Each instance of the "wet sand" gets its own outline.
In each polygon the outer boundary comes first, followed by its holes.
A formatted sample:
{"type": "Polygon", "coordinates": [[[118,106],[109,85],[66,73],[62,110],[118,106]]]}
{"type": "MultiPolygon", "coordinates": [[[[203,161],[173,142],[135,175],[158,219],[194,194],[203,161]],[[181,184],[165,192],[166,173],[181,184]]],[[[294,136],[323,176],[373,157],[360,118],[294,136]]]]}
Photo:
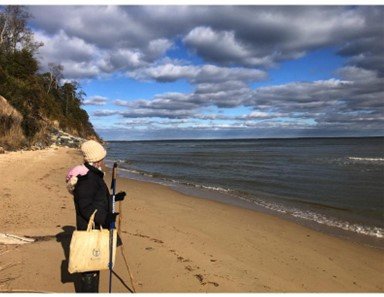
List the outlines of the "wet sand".
{"type": "MultiPolygon", "coordinates": [[[[282,219],[250,210],[185,195],[161,185],[119,178],[117,188],[127,192],[127,197],[120,205],[122,214],[120,232],[124,245],[124,249],[137,292],[366,292],[383,292],[384,260],[384,251],[323,234],[282,219]]],[[[0,291],[74,292],[78,282],[77,275],[69,275],[67,268],[70,236],[75,227],[75,212],[72,198],[65,188],[65,174],[69,168],[81,163],[81,156],[77,150],[62,148],[38,151],[17,152],[0,155],[0,232],[37,238],[36,242],[19,245],[0,245],[0,291]]],[[[132,287],[120,248],[118,248],[112,292],[128,292],[132,287]]],[[[100,292],[108,292],[108,270],[101,273],[100,292]]],[[[109,172],[106,177],[107,184],[111,183],[109,172]]]]}

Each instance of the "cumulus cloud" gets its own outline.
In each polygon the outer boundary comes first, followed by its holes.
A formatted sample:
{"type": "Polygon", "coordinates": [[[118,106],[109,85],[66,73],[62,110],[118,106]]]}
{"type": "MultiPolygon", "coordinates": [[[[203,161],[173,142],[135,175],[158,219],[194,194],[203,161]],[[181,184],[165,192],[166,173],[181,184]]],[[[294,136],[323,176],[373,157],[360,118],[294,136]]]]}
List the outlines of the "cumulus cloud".
{"type": "Polygon", "coordinates": [[[85,105],[94,105],[98,106],[105,105],[107,103],[108,99],[106,97],[100,96],[93,96],[88,98],[82,103],[85,105]]]}
{"type": "Polygon", "coordinates": [[[170,40],[163,38],[158,38],[160,39],[151,40],[148,44],[147,48],[144,50],[146,58],[150,61],[154,61],[159,58],[165,55],[165,54],[173,45],[173,44],[170,40]]]}
{"type": "MultiPolygon", "coordinates": [[[[161,124],[152,122],[155,117],[172,122],[183,121],[182,127],[195,127],[200,123],[199,129],[266,128],[288,127],[293,129],[338,127],[342,129],[358,129],[359,125],[376,129],[383,126],[383,111],[384,43],[379,41],[384,37],[384,9],[378,6],[163,6],[29,6],[34,17],[33,26],[37,39],[44,42],[45,46],[40,49],[40,58],[42,66],[52,62],[64,65],[64,75],[68,78],[92,78],[107,74],[121,73],[135,80],[164,83],[186,80],[194,90],[190,93],[170,93],[158,94],[150,100],[139,99],[131,101],[111,100],[120,110],[102,109],[93,114],[97,117],[117,115],[131,122],[146,119],[142,124],[153,127],[161,124]],[[345,58],[346,64],[335,72],[335,77],[316,81],[295,82],[252,88],[252,83],[268,80],[268,70],[284,61],[298,59],[311,51],[324,48],[333,48],[337,54],[345,58]],[[248,114],[231,116],[209,112],[209,107],[220,111],[239,108],[248,109],[248,114]],[[176,60],[174,55],[166,58],[168,53],[178,48],[194,54],[176,60]]],[[[88,104],[104,104],[90,98],[88,104]]]]}
{"type": "Polygon", "coordinates": [[[99,110],[94,112],[93,115],[94,116],[99,117],[112,116],[117,115],[121,115],[121,111],[106,109],[102,109],[104,110],[99,110]]]}
{"type": "Polygon", "coordinates": [[[123,46],[128,46],[142,44],[140,41],[145,33],[142,22],[138,22],[134,16],[134,7],[129,14],[119,6],[95,6],[30,6],[29,9],[34,17],[33,23],[51,35],[57,34],[60,30],[64,30],[68,35],[77,37],[102,49],[106,49],[119,48],[123,46]]]}
{"type": "Polygon", "coordinates": [[[269,66],[273,63],[269,56],[259,57],[255,57],[251,49],[247,49],[243,44],[236,40],[234,31],[214,31],[208,27],[198,27],[191,30],[183,40],[188,47],[195,49],[198,55],[204,57],[206,60],[226,64],[233,64],[233,63],[245,65],[258,66],[262,65],[265,66],[269,66]]]}
{"type": "Polygon", "coordinates": [[[69,36],[65,31],[61,30],[54,36],[49,36],[40,31],[35,31],[35,38],[43,42],[44,46],[40,50],[43,59],[56,60],[70,60],[76,62],[87,61],[91,61],[97,53],[97,47],[87,43],[83,40],[75,36],[69,36]]]}
{"type": "Polygon", "coordinates": [[[145,66],[164,56],[167,50],[173,46],[173,42],[165,38],[158,38],[147,29],[143,29],[142,24],[120,7],[116,6],[46,6],[42,7],[30,6],[29,9],[34,17],[33,22],[36,40],[42,41],[44,45],[39,51],[39,56],[43,69],[46,70],[49,62],[64,65],[64,74],[68,79],[94,78],[104,74],[108,74],[123,70],[132,69],[145,66]]]}
{"type": "MultiPolygon", "coordinates": [[[[192,127],[196,125],[196,120],[205,121],[213,121],[217,124],[222,121],[227,121],[227,125],[254,127],[306,128],[335,126],[342,128],[356,128],[360,125],[374,129],[379,129],[384,123],[382,99],[384,94],[384,86],[377,72],[354,67],[345,67],[339,70],[340,79],[332,79],[309,82],[297,82],[251,89],[245,83],[237,81],[228,81],[216,84],[208,83],[199,84],[194,93],[170,93],[158,94],[151,100],[139,100],[131,101],[115,100],[115,105],[127,107],[126,111],[112,112],[126,118],[147,118],[180,119],[187,120],[186,124],[192,127]],[[247,114],[233,116],[209,112],[204,114],[211,106],[219,109],[246,107],[252,110],[247,114]]],[[[101,116],[112,114],[106,111],[95,115],[101,116]]]]}
{"type": "Polygon", "coordinates": [[[70,38],[76,38],[103,51],[117,53],[122,51],[138,53],[144,61],[150,63],[163,56],[177,38],[182,38],[186,46],[207,61],[223,65],[261,66],[268,67],[281,61],[300,57],[311,50],[331,46],[340,48],[339,54],[351,58],[351,64],[373,70],[383,69],[383,62],[380,55],[383,51],[383,43],[377,42],[383,35],[383,11],[382,7],[313,6],[172,6],[30,6],[30,10],[35,17],[33,25],[50,36],[60,35],[62,31],[70,38]]]}
{"type": "Polygon", "coordinates": [[[182,119],[189,118],[193,117],[193,111],[183,110],[185,109],[179,110],[157,109],[134,109],[136,110],[131,110],[122,112],[121,115],[125,118],[143,118],[152,117],[157,118],[178,119],[182,119]]]}
{"type": "Polygon", "coordinates": [[[245,120],[264,119],[278,118],[283,117],[289,115],[287,114],[279,113],[267,112],[263,111],[255,110],[246,115],[236,117],[237,120],[245,120]]]}
{"type": "Polygon", "coordinates": [[[143,54],[138,51],[135,51],[127,49],[119,49],[108,53],[103,61],[102,65],[104,70],[108,72],[112,72],[117,71],[121,69],[132,68],[137,68],[145,65],[143,58],[143,54]]]}
{"type": "Polygon", "coordinates": [[[60,64],[64,66],[64,70],[63,70],[65,77],[69,78],[86,77],[98,75],[99,71],[95,61],[99,55],[99,51],[95,46],[88,44],[83,40],[76,37],[70,37],[62,30],[54,36],[49,36],[44,33],[39,31],[35,32],[36,40],[42,41],[45,45],[39,49],[38,56],[43,67],[42,70],[47,72],[49,63],[53,62],[56,64],[60,64]]]}
{"type": "Polygon", "coordinates": [[[359,10],[363,16],[364,28],[360,34],[356,34],[351,40],[348,40],[342,44],[338,53],[343,56],[349,58],[348,65],[370,70],[377,71],[382,78],[384,75],[384,58],[383,54],[384,50],[384,43],[378,41],[384,39],[384,9],[381,7],[374,7],[363,6],[359,10]]]}
{"type": "Polygon", "coordinates": [[[169,62],[165,64],[143,68],[133,71],[127,73],[127,75],[133,78],[141,80],[146,80],[151,79],[160,82],[173,82],[180,79],[188,79],[192,84],[205,83],[209,83],[231,81],[238,80],[236,81],[254,82],[262,80],[267,76],[265,72],[257,69],[252,69],[237,67],[220,67],[208,64],[203,66],[185,65],[177,65],[169,62]]]}
{"type": "Polygon", "coordinates": [[[173,82],[179,79],[191,79],[197,76],[198,67],[194,66],[189,66],[177,65],[170,63],[158,66],[152,66],[134,71],[127,72],[128,76],[138,80],[155,80],[159,82],[173,82]]]}
{"type": "Polygon", "coordinates": [[[35,33],[36,40],[42,41],[44,46],[40,48],[38,54],[42,67],[43,72],[48,69],[48,63],[53,62],[64,66],[64,76],[70,79],[93,78],[104,74],[108,74],[129,69],[135,69],[148,66],[152,62],[164,54],[167,49],[172,46],[172,43],[163,39],[154,40],[149,43],[148,48],[138,49],[120,48],[107,50],[100,48],[77,37],[70,37],[65,31],[61,30],[56,35],[50,36],[43,32],[37,30],[35,33]]]}
{"type": "Polygon", "coordinates": [[[189,110],[199,108],[199,105],[191,100],[191,95],[182,93],[167,93],[161,94],[155,96],[153,100],[149,101],[147,100],[143,100],[131,102],[130,106],[131,108],[140,109],[167,110],[171,113],[178,110],[180,111],[185,110],[189,110]]]}
{"type": "MultiPolygon", "coordinates": [[[[362,8],[334,7],[306,7],[300,6],[296,7],[278,6],[274,7],[258,6],[250,7],[236,7],[230,13],[228,8],[218,9],[204,27],[200,26],[191,29],[184,39],[187,46],[209,61],[227,64],[238,64],[246,66],[253,66],[258,65],[269,67],[281,61],[289,59],[296,59],[302,56],[307,52],[314,49],[329,46],[342,46],[359,36],[378,36],[378,32],[371,32],[370,26],[367,26],[367,12],[362,8]],[[219,22],[216,18],[221,16],[223,21],[219,22]]],[[[372,7],[371,11],[376,10],[372,7]]]]}
{"type": "Polygon", "coordinates": [[[97,117],[103,117],[108,116],[119,115],[125,118],[157,118],[176,119],[180,119],[189,118],[193,117],[193,111],[183,110],[179,110],[157,109],[152,109],[148,108],[144,109],[136,108],[138,109],[133,109],[125,111],[105,110],[96,111],[92,114],[97,117]]]}
{"type": "Polygon", "coordinates": [[[204,94],[231,90],[235,89],[240,90],[238,89],[248,88],[248,86],[245,82],[237,80],[236,81],[234,77],[234,80],[229,80],[222,82],[215,83],[203,82],[196,85],[196,91],[194,91],[198,94],[204,94]]]}
{"type": "Polygon", "coordinates": [[[346,67],[340,70],[340,74],[344,79],[337,80],[333,79],[321,81],[296,83],[291,83],[283,85],[259,88],[253,91],[248,100],[244,102],[245,106],[261,109],[263,111],[273,111],[284,114],[292,118],[296,116],[309,119],[316,121],[319,127],[337,122],[347,124],[354,123],[354,125],[349,125],[348,129],[359,129],[365,125],[375,125],[376,130],[383,125],[383,109],[382,100],[384,93],[384,88],[383,81],[376,72],[363,69],[346,67]],[[336,122],[330,119],[338,119],[336,122]]]}

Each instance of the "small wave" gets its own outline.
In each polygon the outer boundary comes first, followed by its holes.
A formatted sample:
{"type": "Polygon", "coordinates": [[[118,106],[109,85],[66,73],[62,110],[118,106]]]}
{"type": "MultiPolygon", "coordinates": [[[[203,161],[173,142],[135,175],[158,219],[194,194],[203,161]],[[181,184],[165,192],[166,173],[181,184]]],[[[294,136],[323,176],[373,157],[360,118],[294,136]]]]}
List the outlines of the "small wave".
{"type": "Polygon", "coordinates": [[[124,163],[125,160],[120,160],[122,159],[115,160],[105,159],[105,164],[107,168],[112,168],[114,163],[115,163],[115,162],[119,164],[124,163]]]}
{"type": "Polygon", "coordinates": [[[228,193],[233,191],[232,190],[216,186],[211,186],[194,183],[190,182],[173,179],[164,179],[174,184],[178,184],[194,188],[202,189],[212,191],[224,193],[228,193]]]}
{"type": "Polygon", "coordinates": [[[360,162],[369,162],[384,163],[384,158],[372,158],[356,157],[348,157],[349,160],[360,162]]]}
{"type": "Polygon", "coordinates": [[[133,174],[147,177],[152,178],[160,177],[161,176],[155,173],[150,173],[143,171],[141,171],[133,169],[129,169],[122,167],[120,167],[120,170],[133,174]]]}
{"type": "Polygon", "coordinates": [[[360,224],[356,224],[329,218],[324,215],[318,214],[311,211],[298,211],[291,214],[291,215],[298,218],[303,219],[314,221],[320,224],[327,225],[327,226],[339,228],[346,231],[351,231],[359,234],[371,236],[379,238],[384,238],[384,229],[379,227],[373,227],[365,226],[360,224]]]}
{"type": "Polygon", "coordinates": [[[195,187],[209,190],[221,192],[225,192],[226,193],[231,192],[231,190],[219,187],[210,186],[202,185],[194,185],[195,187]]]}
{"type": "Polygon", "coordinates": [[[354,232],[362,235],[366,235],[378,238],[384,238],[384,228],[367,226],[362,225],[339,220],[334,218],[331,218],[313,211],[307,210],[303,210],[295,208],[291,208],[283,206],[277,203],[262,201],[264,200],[254,200],[242,197],[239,198],[273,211],[289,215],[297,218],[316,222],[316,223],[332,227],[338,228],[343,230],[348,231],[354,232]]]}

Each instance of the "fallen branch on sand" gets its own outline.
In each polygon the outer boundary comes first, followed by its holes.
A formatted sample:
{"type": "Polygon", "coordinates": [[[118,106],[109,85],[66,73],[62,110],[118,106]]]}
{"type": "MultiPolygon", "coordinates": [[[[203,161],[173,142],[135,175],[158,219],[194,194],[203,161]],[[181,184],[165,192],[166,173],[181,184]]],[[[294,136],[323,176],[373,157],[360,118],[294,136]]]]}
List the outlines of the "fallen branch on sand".
{"type": "Polygon", "coordinates": [[[22,244],[31,243],[35,241],[34,239],[29,238],[15,235],[11,234],[4,233],[0,233],[0,244],[22,244]]]}
{"type": "Polygon", "coordinates": [[[0,290],[0,293],[53,293],[55,292],[43,291],[26,290],[24,289],[11,289],[7,290],[0,290]]]}

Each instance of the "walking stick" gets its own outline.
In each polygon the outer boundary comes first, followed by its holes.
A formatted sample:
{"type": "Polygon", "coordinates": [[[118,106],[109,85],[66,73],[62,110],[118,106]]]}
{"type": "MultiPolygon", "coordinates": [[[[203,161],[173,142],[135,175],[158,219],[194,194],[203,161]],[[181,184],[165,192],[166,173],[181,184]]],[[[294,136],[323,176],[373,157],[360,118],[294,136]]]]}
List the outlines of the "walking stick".
{"type": "MultiPolygon", "coordinates": [[[[112,269],[113,263],[112,264],[113,254],[113,231],[115,228],[115,222],[111,220],[110,225],[110,247],[109,268],[110,272],[109,279],[109,293],[111,293],[112,287],[112,273],[113,273],[112,269]]],[[[115,205],[116,187],[117,167],[117,163],[115,162],[113,166],[112,177],[111,185],[112,193],[111,209],[111,213],[115,213],[115,205]]]]}

